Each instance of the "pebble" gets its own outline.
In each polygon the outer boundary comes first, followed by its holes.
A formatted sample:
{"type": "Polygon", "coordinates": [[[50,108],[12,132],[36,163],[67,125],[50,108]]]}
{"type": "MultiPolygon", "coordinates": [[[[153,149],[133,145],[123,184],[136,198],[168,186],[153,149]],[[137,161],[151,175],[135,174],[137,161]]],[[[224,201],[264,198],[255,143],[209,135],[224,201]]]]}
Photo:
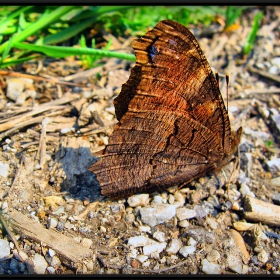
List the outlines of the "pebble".
{"type": "Polygon", "coordinates": [[[175,216],[176,212],[176,208],[174,205],[162,204],[153,204],[152,208],[151,206],[141,208],[140,210],[141,220],[146,224],[152,227],[165,222],[171,219],[175,216]]]}
{"type": "Polygon", "coordinates": [[[209,208],[208,208],[203,205],[195,205],[193,210],[196,214],[196,217],[203,218],[208,215],[210,211],[209,208]]]}
{"type": "Polygon", "coordinates": [[[196,213],[194,210],[183,207],[181,209],[181,207],[176,209],[176,215],[177,217],[180,221],[188,219],[192,219],[192,218],[196,217],[197,214],[196,213]]]}
{"type": "Polygon", "coordinates": [[[174,196],[175,201],[174,201],[173,205],[175,205],[179,207],[183,206],[185,203],[185,198],[182,194],[182,193],[178,191],[178,192],[175,193],[174,196]]]}
{"type": "Polygon", "coordinates": [[[179,253],[185,257],[186,257],[191,254],[192,254],[196,251],[196,247],[194,246],[183,246],[179,251],[179,253]]]}
{"type": "Polygon", "coordinates": [[[206,219],[206,223],[208,224],[211,229],[216,230],[218,228],[218,224],[216,220],[215,219],[211,217],[207,217],[206,219]]]}
{"type": "Polygon", "coordinates": [[[49,249],[48,252],[49,256],[52,257],[55,255],[55,251],[51,249],[49,249]]]}
{"type": "Polygon", "coordinates": [[[130,237],[128,240],[128,245],[132,245],[133,247],[137,247],[149,245],[153,245],[153,244],[157,243],[157,242],[145,236],[136,236],[134,237],[130,237]]]}
{"type": "Polygon", "coordinates": [[[151,232],[151,227],[147,226],[139,226],[138,229],[143,232],[151,232]]]}
{"type": "Polygon", "coordinates": [[[268,261],[269,257],[268,253],[264,250],[261,250],[259,254],[257,256],[258,260],[263,263],[266,263],[268,261]]]}
{"type": "Polygon", "coordinates": [[[158,195],[157,195],[155,196],[154,197],[152,203],[156,203],[159,204],[163,203],[163,199],[162,196],[158,195]]]}
{"type": "MultiPolygon", "coordinates": [[[[272,178],[270,181],[270,184],[277,187],[280,187],[280,177],[274,177],[276,178],[272,178]]],[[[278,204],[280,204],[280,200],[279,193],[278,194],[274,194],[275,198],[278,198],[276,199],[278,202],[278,204]]]]}
{"type": "Polygon", "coordinates": [[[160,231],[156,231],[155,233],[154,231],[153,238],[159,241],[160,242],[165,242],[166,238],[165,233],[160,231]]]}
{"type": "Polygon", "coordinates": [[[8,176],[9,172],[9,165],[4,163],[0,162],[0,176],[1,176],[5,178],[8,176]]]}
{"type": "Polygon", "coordinates": [[[92,240],[87,238],[83,238],[81,241],[81,245],[85,246],[84,247],[89,249],[90,247],[93,243],[93,241],[92,240]]]}
{"type": "Polygon", "coordinates": [[[271,172],[275,172],[275,173],[279,171],[280,171],[280,158],[275,158],[271,160],[266,162],[266,163],[268,167],[271,172]]]}
{"type": "Polygon", "coordinates": [[[47,225],[48,229],[51,229],[56,227],[58,223],[56,219],[52,218],[48,219],[48,224],[47,225]]]}
{"type": "Polygon", "coordinates": [[[10,246],[8,241],[3,239],[0,239],[0,259],[2,259],[8,257],[10,254],[10,246]]]}
{"type": "Polygon", "coordinates": [[[142,254],[138,254],[140,255],[137,255],[136,259],[141,263],[144,263],[148,258],[148,256],[142,254]]]}
{"type": "Polygon", "coordinates": [[[127,200],[127,204],[128,202],[129,206],[133,207],[142,206],[146,206],[149,202],[149,194],[137,194],[132,196],[130,196],[127,200]]]}
{"type": "Polygon", "coordinates": [[[58,267],[62,264],[61,263],[60,259],[56,256],[54,256],[51,261],[50,266],[57,268],[58,267]]]}
{"type": "Polygon", "coordinates": [[[221,274],[222,272],[222,267],[221,269],[220,265],[209,262],[207,259],[203,259],[201,263],[202,265],[202,271],[206,274],[221,274]]]}
{"type": "Polygon", "coordinates": [[[151,245],[147,245],[143,247],[143,254],[145,255],[149,255],[156,252],[159,253],[161,253],[166,247],[167,243],[165,242],[159,243],[157,242],[151,245]]]}
{"type": "Polygon", "coordinates": [[[181,248],[183,244],[181,240],[179,239],[172,239],[170,243],[169,244],[168,249],[167,247],[166,252],[176,254],[181,248]]]}
{"type": "Polygon", "coordinates": [[[72,128],[62,128],[60,132],[61,134],[65,135],[69,135],[75,133],[75,128],[71,127],[72,128]]]}
{"type": "Polygon", "coordinates": [[[185,231],[185,233],[186,235],[191,237],[198,242],[212,244],[216,242],[216,238],[214,237],[213,233],[207,231],[207,230],[200,228],[195,228],[193,229],[189,229],[185,231]]]}
{"type": "Polygon", "coordinates": [[[243,261],[246,263],[248,263],[250,256],[246,248],[246,246],[244,240],[238,231],[237,231],[233,229],[228,230],[233,238],[235,244],[235,248],[239,250],[242,256],[243,261]]]}
{"type": "Polygon", "coordinates": [[[217,262],[220,258],[221,257],[219,252],[216,250],[211,250],[207,255],[206,257],[209,262],[217,262]]]}
{"type": "Polygon", "coordinates": [[[252,196],[250,197],[255,197],[255,194],[252,192],[251,191],[248,185],[244,182],[245,183],[241,183],[241,186],[239,190],[242,196],[245,197],[247,195],[252,196]]]}
{"type": "Polygon", "coordinates": [[[188,228],[190,225],[189,221],[185,220],[183,220],[178,223],[179,226],[184,228],[188,228]]]}
{"type": "Polygon", "coordinates": [[[55,269],[52,267],[47,267],[47,270],[49,274],[54,274],[55,273],[55,269]]]}
{"type": "Polygon", "coordinates": [[[27,268],[29,273],[32,274],[44,274],[48,265],[44,257],[39,254],[35,253],[34,258],[27,261],[26,262],[27,268]]]}
{"type": "Polygon", "coordinates": [[[19,263],[16,259],[12,258],[10,262],[9,268],[11,269],[14,274],[19,274],[19,263]]]}
{"type": "Polygon", "coordinates": [[[278,69],[280,69],[280,57],[275,57],[270,60],[273,65],[277,66],[278,69]]]}
{"type": "Polygon", "coordinates": [[[243,266],[241,258],[237,256],[234,254],[229,254],[227,257],[228,268],[229,268],[233,271],[239,274],[242,274],[242,270],[243,266]]]}

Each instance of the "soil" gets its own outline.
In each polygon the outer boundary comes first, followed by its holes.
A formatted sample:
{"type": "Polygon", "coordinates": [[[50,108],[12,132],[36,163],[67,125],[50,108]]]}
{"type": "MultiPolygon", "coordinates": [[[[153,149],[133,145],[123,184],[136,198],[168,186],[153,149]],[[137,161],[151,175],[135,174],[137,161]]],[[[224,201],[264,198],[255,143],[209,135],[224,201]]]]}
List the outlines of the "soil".
{"type": "MultiPolygon", "coordinates": [[[[206,29],[198,26],[187,26],[196,37],[211,67],[219,72],[221,93],[226,101],[226,90],[225,73],[230,76],[228,108],[232,130],[236,131],[242,125],[243,131],[238,153],[232,162],[222,170],[209,174],[192,182],[180,190],[174,188],[150,194],[147,201],[133,206],[128,198],[114,201],[101,195],[100,188],[95,176],[87,168],[96,161],[98,154],[105,146],[116,122],[113,101],[128,78],[133,63],[113,59],[102,59],[102,65],[85,71],[76,60],[61,60],[49,59],[24,63],[21,68],[13,72],[1,71],[0,84],[0,162],[1,166],[0,183],[0,204],[2,208],[0,238],[10,241],[11,254],[0,261],[0,271],[4,274],[24,274],[39,273],[34,260],[36,255],[41,255],[47,264],[46,274],[201,274],[206,273],[241,274],[280,274],[279,208],[280,166],[279,150],[280,130],[279,100],[280,86],[280,7],[264,7],[249,9],[242,17],[235,30],[224,32],[219,24],[206,29]],[[203,211],[212,204],[211,211],[186,220],[185,226],[177,215],[157,225],[151,227],[143,222],[139,209],[151,206],[159,195],[166,205],[174,205],[179,197],[183,197],[183,203],[180,207],[197,210],[196,206],[200,206],[203,211]],[[159,242],[156,232],[164,233],[164,240],[169,248],[173,239],[180,240],[180,246],[190,246],[194,239],[196,251],[185,256],[179,252],[163,251],[146,255],[143,246],[133,246],[131,237],[144,236],[159,242]],[[252,52],[247,56],[242,56],[242,49],[250,32],[254,16],[260,9],[265,13],[252,52]],[[272,216],[268,213],[259,214],[254,207],[272,211],[272,216]],[[257,213],[252,218],[247,212],[257,213]],[[208,270],[206,260],[213,269],[208,270]],[[25,80],[25,73],[31,80],[25,80]],[[262,208],[262,202],[268,203],[262,208]]],[[[123,49],[126,53],[133,53],[129,45],[133,39],[114,38],[113,48],[123,49]]]]}

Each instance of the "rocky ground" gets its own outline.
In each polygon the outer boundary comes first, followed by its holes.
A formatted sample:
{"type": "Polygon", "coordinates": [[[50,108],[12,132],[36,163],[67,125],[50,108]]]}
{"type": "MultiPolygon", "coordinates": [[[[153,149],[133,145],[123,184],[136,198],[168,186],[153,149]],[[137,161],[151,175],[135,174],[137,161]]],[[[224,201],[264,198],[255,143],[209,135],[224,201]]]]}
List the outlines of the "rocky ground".
{"type": "MultiPolygon", "coordinates": [[[[34,273],[57,274],[266,274],[280,274],[280,194],[280,160],[279,156],[280,124],[279,106],[280,80],[280,7],[265,7],[265,15],[253,50],[249,56],[243,58],[241,51],[252,25],[254,16],[258,9],[252,9],[243,15],[238,29],[230,33],[206,30],[202,33],[200,27],[190,26],[211,66],[221,74],[221,92],[225,98],[226,89],[223,77],[226,72],[230,74],[229,99],[228,110],[233,130],[244,127],[238,154],[233,162],[218,172],[209,174],[190,183],[179,190],[176,186],[161,192],[135,195],[125,199],[114,201],[102,196],[94,174],[86,169],[97,160],[92,154],[104,148],[116,122],[113,101],[128,78],[132,63],[111,59],[104,59],[104,65],[84,71],[76,61],[47,60],[25,64],[14,76],[2,72],[0,94],[0,204],[2,209],[0,239],[0,274],[29,274],[34,273]],[[33,75],[42,79],[27,79],[18,73],[33,75]],[[54,77],[63,77],[60,81],[54,77]]],[[[114,38],[114,48],[132,52],[129,46],[132,39],[114,38]]]]}

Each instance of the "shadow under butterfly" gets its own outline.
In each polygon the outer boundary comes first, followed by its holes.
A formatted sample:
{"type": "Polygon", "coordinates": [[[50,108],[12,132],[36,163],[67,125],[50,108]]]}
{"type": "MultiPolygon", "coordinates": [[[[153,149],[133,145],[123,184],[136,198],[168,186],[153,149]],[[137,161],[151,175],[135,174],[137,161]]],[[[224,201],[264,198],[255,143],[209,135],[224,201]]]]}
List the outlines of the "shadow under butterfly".
{"type": "Polygon", "coordinates": [[[141,38],[133,41],[132,45],[136,56],[136,63],[127,82],[123,84],[121,92],[114,101],[116,117],[118,121],[110,138],[108,144],[102,152],[101,158],[88,169],[96,174],[101,187],[101,193],[113,199],[127,197],[135,193],[159,191],[172,186],[185,184],[201,176],[210,171],[221,168],[230,161],[238,146],[242,131],[241,126],[236,132],[232,132],[228,115],[220,92],[218,83],[196,39],[188,29],[179,23],[169,20],[163,20],[141,38]]]}

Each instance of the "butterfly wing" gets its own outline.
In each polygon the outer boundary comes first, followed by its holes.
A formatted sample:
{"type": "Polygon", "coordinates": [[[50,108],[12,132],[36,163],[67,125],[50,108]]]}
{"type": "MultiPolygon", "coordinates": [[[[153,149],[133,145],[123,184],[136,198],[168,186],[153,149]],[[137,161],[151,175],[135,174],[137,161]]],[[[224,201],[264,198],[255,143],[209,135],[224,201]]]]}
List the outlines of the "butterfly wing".
{"type": "Polygon", "coordinates": [[[130,78],[122,87],[122,91],[114,101],[118,121],[100,160],[94,164],[88,169],[96,174],[101,187],[102,194],[113,198],[127,196],[133,193],[163,189],[172,185],[190,181],[215,168],[217,162],[222,161],[231,148],[231,135],[229,119],[216,80],[206,59],[193,35],[183,26],[175,22],[166,20],[157,24],[155,28],[148,32],[140,39],[133,41],[133,46],[136,56],[136,66],[132,69],[130,78]]]}

